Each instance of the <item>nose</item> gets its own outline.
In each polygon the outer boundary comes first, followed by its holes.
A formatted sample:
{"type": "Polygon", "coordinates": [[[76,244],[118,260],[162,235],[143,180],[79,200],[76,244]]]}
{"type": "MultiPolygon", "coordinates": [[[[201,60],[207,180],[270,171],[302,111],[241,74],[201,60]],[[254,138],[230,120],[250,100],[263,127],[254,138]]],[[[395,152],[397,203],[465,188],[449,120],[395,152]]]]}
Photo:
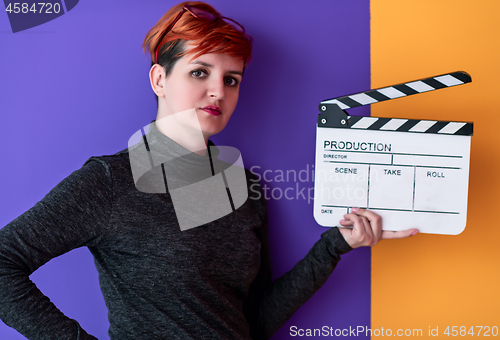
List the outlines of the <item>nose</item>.
{"type": "Polygon", "coordinates": [[[222,79],[213,79],[215,80],[211,81],[207,92],[208,96],[211,98],[219,100],[223,100],[225,97],[225,93],[224,80],[222,79]]]}

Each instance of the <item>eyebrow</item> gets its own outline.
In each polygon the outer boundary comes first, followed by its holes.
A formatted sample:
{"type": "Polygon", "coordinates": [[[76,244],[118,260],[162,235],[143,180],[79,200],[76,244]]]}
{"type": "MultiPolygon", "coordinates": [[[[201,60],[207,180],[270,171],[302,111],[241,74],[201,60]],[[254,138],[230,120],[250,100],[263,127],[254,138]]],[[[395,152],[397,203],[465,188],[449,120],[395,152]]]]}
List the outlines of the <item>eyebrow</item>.
{"type": "MultiPolygon", "coordinates": [[[[194,62],[190,62],[190,64],[196,64],[201,65],[212,69],[213,65],[206,63],[202,61],[192,61],[194,62]]],[[[242,72],[238,71],[229,71],[226,73],[233,74],[234,74],[242,76],[243,74],[242,72]]]]}

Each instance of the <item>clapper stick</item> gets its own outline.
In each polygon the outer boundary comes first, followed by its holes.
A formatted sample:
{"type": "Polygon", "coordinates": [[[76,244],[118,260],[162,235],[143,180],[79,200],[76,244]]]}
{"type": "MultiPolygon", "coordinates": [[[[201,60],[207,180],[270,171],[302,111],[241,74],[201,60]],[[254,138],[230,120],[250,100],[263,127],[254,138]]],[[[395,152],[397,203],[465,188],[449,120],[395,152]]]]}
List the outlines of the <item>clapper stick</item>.
{"type": "Polygon", "coordinates": [[[473,123],[465,123],[415,120],[368,117],[349,116],[344,110],[352,108],[371,104],[421,93],[464,84],[471,82],[471,77],[468,73],[461,71],[455,72],[394,85],[322,101],[319,105],[319,109],[321,113],[318,117],[318,127],[339,127],[360,129],[434,133],[468,135],[472,135],[473,123]]]}

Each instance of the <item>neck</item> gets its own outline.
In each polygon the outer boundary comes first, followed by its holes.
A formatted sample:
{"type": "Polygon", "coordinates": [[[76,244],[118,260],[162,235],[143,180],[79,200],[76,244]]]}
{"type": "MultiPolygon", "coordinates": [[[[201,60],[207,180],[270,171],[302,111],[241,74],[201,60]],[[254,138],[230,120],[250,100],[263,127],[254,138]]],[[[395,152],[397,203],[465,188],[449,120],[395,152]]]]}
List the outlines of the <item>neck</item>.
{"type": "Polygon", "coordinates": [[[204,156],[206,154],[208,141],[208,137],[203,134],[198,120],[197,118],[195,109],[183,111],[172,115],[161,117],[159,113],[155,123],[157,130],[191,152],[204,156]]]}

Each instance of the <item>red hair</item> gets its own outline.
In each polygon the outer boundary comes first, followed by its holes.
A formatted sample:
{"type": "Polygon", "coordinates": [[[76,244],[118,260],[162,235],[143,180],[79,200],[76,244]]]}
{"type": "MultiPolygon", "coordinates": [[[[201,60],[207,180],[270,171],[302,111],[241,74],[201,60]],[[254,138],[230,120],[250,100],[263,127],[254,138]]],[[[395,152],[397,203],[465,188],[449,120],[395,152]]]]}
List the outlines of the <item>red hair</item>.
{"type": "Polygon", "coordinates": [[[212,21],[203,19],[198,19],[186,11],[179,19],[174,26],[165,36],[162,41],[158,41],[161,35],[173,21],[186,4],[214,14],[219,17],[221,16],[212,6],[200,1],[185,1],[174,6],[164,14],[156,24],[150,29],[145,38],[142,46],[145,53],[147,51],[150,55],[153,63],[155,59],[155,54],[158,47],[161,49],[158,52],[158,60],[160,59],[160,55],[166,53],[173,46],[175,41],[187,41],[195,47],[188,52],[182,52],[177,57],[189,54],[194,54],[193,59],[205,54],[212,53],[221,53],[243,59],[245,67],[251,58],[252,38],[248,35],[239,31],[222,19],[218,18],[212,21]]]}

